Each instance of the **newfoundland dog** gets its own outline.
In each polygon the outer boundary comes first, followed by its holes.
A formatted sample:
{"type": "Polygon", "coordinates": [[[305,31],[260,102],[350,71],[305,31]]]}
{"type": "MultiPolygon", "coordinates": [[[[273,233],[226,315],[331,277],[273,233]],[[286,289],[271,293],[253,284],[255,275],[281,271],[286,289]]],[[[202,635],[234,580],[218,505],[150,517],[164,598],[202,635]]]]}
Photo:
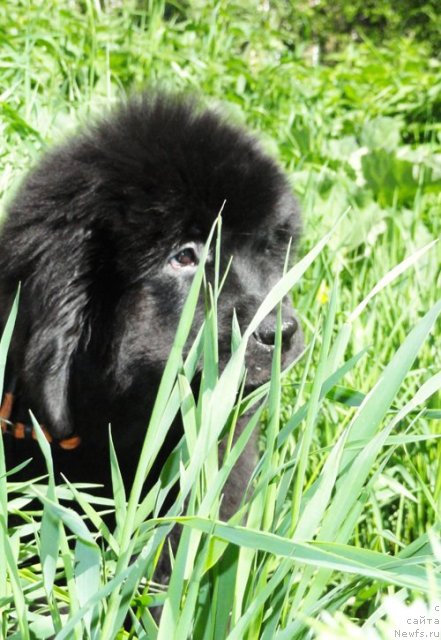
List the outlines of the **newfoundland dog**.
{"type": "MultiPolygon", "coordinates": [[[[29,407],[44,427],[52,448],[57,476],[61,471],[72,481],[102,483],[106,495],[111,493],[108,436],[109,422],[125,484],[130,486],[157,389],[186,296],[211,227],[222,208],[221,272],[233,258],[218,305],[220,365],[225,364],[230,353],[233,310],[243,330],[272,285],[282,274],[288,242],[299,238],[299,213],[288,180],[275,161],[264,152],[254,137],[211,110],[202,109],[191,99],[161,95],[143,96],[128,101],[115,112],[46,154],[24,180],[8,209],[0,240],[0,308],[4,324],[20,282],[21,286],[19,310],[8,360],[5,392],[0,413],[8,464],[11,468],[32,455],[33,463],[21,471],[22,477],[46,472],[30,423],[29,407]]],[[[267,317],[253,336],[247,351],[247,383],[251,388],[269,379],[275,331],[275,314],[267,317]]],[[[302,334],[289,300],[284,301],[282,324],[283,357],[286,364],[297,356],[302,346],[302,334]]],[[[241,500],[251,464],[242,458],[238,473],[229,480],[230,505],[241,500]]],[[[183,433],[176,424],[152,475],[157,475],[167,455],[183,433]]],[[[214,256],[206,264],[207,281],[214,277],[214,256]]],[[[203,300],[196,311],[196,329],[204,317],[203,300]]]]}

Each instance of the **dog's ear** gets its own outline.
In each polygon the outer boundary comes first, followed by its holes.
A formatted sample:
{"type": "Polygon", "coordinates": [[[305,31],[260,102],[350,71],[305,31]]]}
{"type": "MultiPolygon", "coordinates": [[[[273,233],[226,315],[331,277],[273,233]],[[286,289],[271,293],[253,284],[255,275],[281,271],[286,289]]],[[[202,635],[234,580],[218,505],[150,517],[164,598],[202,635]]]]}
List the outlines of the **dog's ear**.
{"type": "Polygon", "coordinates": [[[61,246],[57,244],[56,249],[61,253],[56,256],[52,253],[51,259],[39,264],[33,275],[23,284],[22,309],[27,334],[22,373],[28,402],[39,420],[46,426],[55,437],[63,437],[70,434],[73,430],[70,402],[71,375],[76,354],[87,339],[89,330],[91,265],[86,245],[76,247],[72,252],[63,254],[61,246]]]}
{"type": "Polygon", "coordinates": [[[100,381],[95,379],[97,371],[102,374],[104,385],[105,357],[110,343],[115,309],[122,290],[121,277],[117,269],[117,247],[112,233],[107,229],[94,226],[86,230],[77,229],[76,234],[72,234],[65,243],[54,241],[52,250],[46,249],[45,257],[25,286],[24,318],[29,324],[24,366],[25,387],[32,390],[33,405],[41,410],[41,415],[36,414],[55,437],[64,437],[74,430],[72,407],[76,405],[75,390],[80,387],[89,389],[100,386],[100,381]],[[86,380],[88,369],[79,371],[75,366],[76,358],[81,357],[90,362],[98,361],[99,365],[93,369],[92,380],[86,380]],[[80,376],[82,380],[75,380],[74,376],[80,376]]]}

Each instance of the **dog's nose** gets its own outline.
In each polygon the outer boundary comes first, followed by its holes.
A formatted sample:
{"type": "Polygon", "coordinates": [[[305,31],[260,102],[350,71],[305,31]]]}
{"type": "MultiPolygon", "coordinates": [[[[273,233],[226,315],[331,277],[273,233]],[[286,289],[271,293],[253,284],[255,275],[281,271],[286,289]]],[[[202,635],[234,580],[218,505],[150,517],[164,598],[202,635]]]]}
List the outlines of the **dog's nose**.
{"type": "MultiPolygon", "coordinates": [[[[259,326],[257,330],[253,333],[256,340],[262,344],[274,347],[276,330],[276,321],[274,317],[267,317],[259,326]]],[[[282,350],[287,351],[291,346],[293,335],[297,332],[299,326],[298,322],[294,315],[284,319],[282,321],[281,333],[282,331],[282,350]]]]}

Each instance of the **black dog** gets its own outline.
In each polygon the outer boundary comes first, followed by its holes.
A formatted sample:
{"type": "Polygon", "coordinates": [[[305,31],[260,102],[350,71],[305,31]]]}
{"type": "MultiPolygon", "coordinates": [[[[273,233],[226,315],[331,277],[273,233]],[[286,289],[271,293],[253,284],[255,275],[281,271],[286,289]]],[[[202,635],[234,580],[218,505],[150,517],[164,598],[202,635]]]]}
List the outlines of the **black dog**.
{"type": "MultiPolygon", "coordinates": [[[[54,443],[56,472],[64,472],[71,481],[102,482],[109,493],[108,423],[111,427],[124,479],[130,487],[151,409],[184,302],[205,241],[219,210],[223,207],[222,266],[234,257],[219,303],[219,350],[221,367],[230,354],[233,309],[243,329],[274,282],[281,276],[288,241],[299,236],[299,215],[288,181],[277,164],[263,152],[255,139],[214,112],[201,110],[192,100],[162,96],[134,98],[115,113],[49,153],[26,178],[10,206],[0,239],[0,309],[5,322],[19,282],[21,286],[20,307],[9,356],[7,382],[15,396],[4,397],[2,416],[10,419],[5,439],[10,467],[33,454],[35,463],[22,473],[45,473],[37,445],[21,437],[30,434],[28,408],[32,409],[54,443]]],[[[252,386],[269,379],[275,326],[275,315],[267,318],[253,337],[247,352],[248,383],[252,386]]],[[[303,338],[289,301],[284,302],[283,345],[285,363],[291,361],[300,351],[303,338]]],[[[240,500],[249,472],[247,461],[242,459],[242,468],[230,482],[229,488],[240,500]]],[[[178,426],[167,447],[174,446],[181,433],[178,426]]],[[[207,263],[207,278],[213,277],[213,259],[207,263]]],[[[204,304],[200,304],[195,325],[202,320],[204,304]]],[[[153,474],[160,472],[161,460],[153,474]]]]}

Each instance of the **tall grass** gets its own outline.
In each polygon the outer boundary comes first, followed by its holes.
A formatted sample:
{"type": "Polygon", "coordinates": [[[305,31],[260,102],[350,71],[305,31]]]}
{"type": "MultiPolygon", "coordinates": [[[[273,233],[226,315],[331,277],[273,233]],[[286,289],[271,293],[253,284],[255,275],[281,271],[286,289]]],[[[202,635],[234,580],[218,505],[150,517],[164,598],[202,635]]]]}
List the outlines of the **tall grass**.
{"type": "MultiPolygon", "coordinates": [[[[295,410],[283,429],[280,421],[282,386],[280,316],[270,383],[253,392],[252,397],[243,398],[246,344],[256,327],[300,279],[329,240],[327,236],[290,270],[263,301],[250,325],[237,340],[226,369],[219,372],[215,356],[217,349],[216,303],[219,289],[205,291],[212,301],[196,343],[183,362],[183,354],[203,280],[203,259],[186,303],[152,413],[131,494],[126,500],[115,453],[111,457],[116,529],[109,531],[93,498],[75,486],[56,487],[49,445],[34,418],[40,446],[46,459],[49,480],[43,485],[34,482],[18,485],[0,468],[2,487],[0,540],[4,561],[0,584],[3,636],[16,638],[115,638],[119,634],[143,638],[301,638],[320,610],[337,611],[349,596],[369,585],[371,594],[388,586],[434,595],[441,594],[437,557],[426,533],[393,555],[362,548],[353,543],[354,531],[396,449],[422,440],[412,429],[426,402],[441,386],[441,373],[419,384],[417,392],[397,410],[392,407],[401,386],[441,310],[441,300],[413,328],[346,424],[337,424],[333,441],[322,453],[319,468],[310,473],[314,433],[320,422],[321,405],[364,354],[344,360],[351,329],[350,322],[336,326],[337,282],[310,350],[318,350],[318,364],[306,402],[295,410]],[[267,413],[266,446],[238,513],[225,523],[218,519],[225,481],[266,409],[267,413]],[[177,412],[181,412],[185,435],[147,496],[141,500],[141,488],[177,412]],[[168,534],[177,522],[183,526],[168,585],[154,585],[155,567],[168,534]],[[246,415],[246,425],[238,438],[231,438],[224,458],[218,461],[217,442],[222,433],[233,435],[240,415],[246,415]],[[192,395],[191,380],[201,358],[203,367],[199,397],[192,395]],[[180,490],[164,516],[157,515],[175,482],[180,490]],[[8,511],[20,513],[25,523],[8,531],[8,511]],[[26,504],[37,496],[43,505],[42,513],[26,513],[26,504]],[[150,607],[163,605],[159,626],[150,612],[150,607]],[[59,501],[69,496],[81,507],[75,511],[59,501]],[[131,620],[131,631],[121,632],[126,621],[131,620]]],[[[419,252],[389,274],[354,312],[352,321],[391,280],[415,263],[426,252],[419,252]]],[[[12,317],[0,346],[2,363],[10,336],[12,317]]],[[[307,357],[305,379],[313,358],[307,357]]]]}

